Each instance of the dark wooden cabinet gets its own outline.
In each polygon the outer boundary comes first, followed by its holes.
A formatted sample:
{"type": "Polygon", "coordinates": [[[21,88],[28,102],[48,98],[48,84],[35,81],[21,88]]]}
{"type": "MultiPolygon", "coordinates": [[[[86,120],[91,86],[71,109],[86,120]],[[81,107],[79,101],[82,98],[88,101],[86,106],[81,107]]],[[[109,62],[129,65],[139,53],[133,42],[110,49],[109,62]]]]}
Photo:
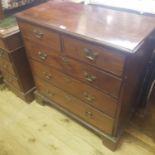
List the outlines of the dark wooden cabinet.
{"type": "Polygon", "coordinates": [[[15,19],[14,14],[21,11],[47,1],[48,0],[36,0],[18,1],[6,2],[2,0],[0,0],[0,20],[1,18],[0,25],[0,70],[1,68],[0,79],[1,79],[2,74],[4,78],[3,80],[12,91],[18,96],[28,102],[30,102],[34,99],[33,92],[35,88],[31,72],[23,44],[23,43],[20,32],[15,19]]]}
{"type": "Polygon", "coordinates": [[[3,81],[3,77],[1,71],[0,72],[0,85],[3,81]]]}
{"type": "Polygon", "coordinates": [[[136,109],[137,99],[146,71],[146,67],[149,63],[152,54],[154,42],[151,35],[154,35],[155,22],[155,18],[125,12],[121,12],[97,6],[78,4],[66,2],[49,2],[18,14],[17,19],[23,38],[27,54],[31,67],[37,90],[35,93],[38,100],[44,103],[48,103],[64,112],[101,136],[105,145],[111,149],[115,149],[120,136],[125,126],[136,109]]]}
{"type": "Polygon", "coordinates": [[[33,93],[35,86],[34,88],[34,84],[32,76],[25,52],[25,51],[21,37],[18,27],[14,27],[7,30],[2,33],[1,32],[0,41],[0,68],[4,79],[3,79],[7,86],[18,96],[24,100],[28,102],[31,102],[34,98],[33,93]]]}

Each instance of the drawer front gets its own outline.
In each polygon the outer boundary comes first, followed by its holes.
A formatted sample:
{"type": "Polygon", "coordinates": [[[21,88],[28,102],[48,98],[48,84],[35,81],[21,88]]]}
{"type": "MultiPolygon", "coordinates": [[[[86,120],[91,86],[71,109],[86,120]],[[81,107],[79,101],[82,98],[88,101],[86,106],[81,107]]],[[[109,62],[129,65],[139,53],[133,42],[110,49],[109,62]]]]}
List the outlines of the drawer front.
{"type": "Polygon", "coordinates": [[[7,52],[8,51],[3,50],[5,49],[0,48],[0,61],[4,59],[8,60],[9,61],[10,61],[9,56],[7,52]]]}
{"type": "Polygon", "coordinates": [[[115,116],[117,105],[117,100],[105,94],[94,88],[79,81],[74,79],[67,75],[61,72],[60,72],[53,68],[47,66],[35,61],[30,61],[34,75],[36,76],[36,75],[42,79],[56,86],[57,87],[62,89],[72,95],[87,103],[101,111],[112,117],[116,117],[115,116]]]}
{"type": "Polygon", "coordinates": [[[7,84],[11,85],[16,88],[16,89],[21,90],[18,80],[14,77],[8,73],[4,72],[3,71],[4,82],[7,84]]]}
{"type": "Polygon", "coordinates": [[[115,74],[119,76],[121,76],[123,72],[124,64],[125,60],[125,56],[122,54],[118,52],[117,53],[105,48],[98,46],[96,46],[86,42],[78,40],[79,39],[74,39],[70,37],[64,36],[63,39],[64,43],[64,47],[65,53],[69,56],[87,63],[97,67],[101,69],[103,69],[107,71],[115,74]]]}
{"type": "Polygon", "coordinates": [[[6,38],[3,38],[4,48],[5,49],[9,51],[13,51],[19,48],[23,47],[23,43],[20,32],[19,33],[18,28],[15,29],[17,30],[16,33],[8,35],[6,38]]]}
{"type": "Polygon", "coordinates": [[[33,42],[29,43],[31,42],[27,40],[25,40],[26,51],[28,56],[31,58],[32,58],[41,62],[52,66],[58,69],[62,69],[63,67],[60,62],[60,52],[58,51],[56,51],[52,49],[42,45],[36,44],[38,43],[33,42]]]}
{"type": "Polygon", "coordinates": [[[119,95],[119,93],[121,85],[122,80],[114,76],[99,70],[89,65],[84,64],[74,60],[66,57],[62,57],[62,61],[64,65],[64,67],[67,73],[72,76],[81,80],[82,81],[87,83],[95,87],[100,89],[108,94],[113,95],[111,96],[118,97],[119,95]]]}
{"type": "Polygon", "coordinates": [[[41,27],[33,25],[23,22],[19,22],[19,25],[21,32],[25,38],[27,38],[33,41],[35,41],[39,44],[43,44],[50,47],[51,48],[56,50],[59,51],[61,50],[60,39],[60,38],[59,34],[50,30],[45,29],[41,27]]]}
{"type": "Polygon", "coordinates": [[[13,75],[14,76],[16,76],[16,74],[12,64],[6,60],[5,59],[1,59],[0,62],[0,67],[2,71],[3,72],[7,72],[13,75]]]}
{"type": "Polygon", "coordinates": [[[47,97],[61,106],[65,108],[69,111],[73,113],[86,121],[96,127],[100,130],[112,135],[112,133],[114,121],[113,119],[98,111],[93,108],[92,107],[77,99],[54,86],[47,83],[38,79],[39,78],[35,78],[36,83],[38,91],[42,94],[47,97]]]}

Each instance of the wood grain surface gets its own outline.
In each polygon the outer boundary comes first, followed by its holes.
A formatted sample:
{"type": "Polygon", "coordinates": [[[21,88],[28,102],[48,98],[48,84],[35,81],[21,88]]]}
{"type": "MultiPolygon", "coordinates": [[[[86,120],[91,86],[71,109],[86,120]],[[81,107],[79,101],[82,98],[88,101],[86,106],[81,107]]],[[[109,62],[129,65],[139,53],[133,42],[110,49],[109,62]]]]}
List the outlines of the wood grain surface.
{"type": "Polygon", "coordinates": [[[60,3],[56,1],[50,1],[42,5],[33,8],[18,14],[17,17],[35,23],[43,26],[47,28],[51,28],[56,29],[65,33],[85,38],[91,41],[105,44],[115,48],[122,49],[127,52],[134,53],[135,48],[144,41],[149,34],[154,30],[155,24],[155,18],[153,17],[138,15],[133,13],[123,12],[106,8],[88,5],[79,4],[68,2],[62,2],[60,3]],[[36,13],[33,12],[38,12],[36,13]]]}
{"type": "MultiPolygon", "coordinates": [[[[82,154],[89,155],[132,155],[130,154],[139,155],[155,155],[155,143],[151,137],[146,134],[146,130],[140,130],[134,125],[130,126],[127,133],[125,133],[116,152],[111,151],[102,145],[101,139],[93,134],[93,133],[59,112],[47,106],[41,106],[35,102],[31,104],[27,104],[23,101],[15,96],[12,92],[8,90],[3,88],[0,92],[0,120],[1,124],[0,131],[0,155],[44,155],[42,154],[51,155],[78,155],[82,154]]],[[[145,127],[153,125],[149,123],[146,123],[145,127]]],[[[154,131],[150,131],[150,134],[154,134],[154,131]]],[[[149,113],[154,116],[155,113],[149,113]]],[[[148,119],[146,116],[145,123],[148,119]]],[[[153,107],[150,108],[153,109],[153,107]]]]}

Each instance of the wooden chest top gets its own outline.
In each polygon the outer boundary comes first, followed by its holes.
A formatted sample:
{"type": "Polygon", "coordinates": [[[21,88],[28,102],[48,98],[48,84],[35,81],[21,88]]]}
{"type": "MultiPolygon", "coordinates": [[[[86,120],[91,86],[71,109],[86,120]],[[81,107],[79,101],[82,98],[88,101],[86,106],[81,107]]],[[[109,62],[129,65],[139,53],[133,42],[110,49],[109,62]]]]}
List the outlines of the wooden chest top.
{"type": "Polygon", "coordinates": [[[86,5],[82,4],[76,4],[69,2],[53,2],[51,1],[39,6],[30,9],[18,14],[17,17],[25,20],[31,22],[41,25],[47,28],[50,28],[56,30],[82,38],[116,48],[123,51],[127,52],[132,53],[136,52],[136,50],[139,44],[146,39],[149,34],[154,30],[155,26],[155,18],[152,17],[139,15],[132,13],[123,12],[116,10],[109,9],[97,6],[86,5]]]}

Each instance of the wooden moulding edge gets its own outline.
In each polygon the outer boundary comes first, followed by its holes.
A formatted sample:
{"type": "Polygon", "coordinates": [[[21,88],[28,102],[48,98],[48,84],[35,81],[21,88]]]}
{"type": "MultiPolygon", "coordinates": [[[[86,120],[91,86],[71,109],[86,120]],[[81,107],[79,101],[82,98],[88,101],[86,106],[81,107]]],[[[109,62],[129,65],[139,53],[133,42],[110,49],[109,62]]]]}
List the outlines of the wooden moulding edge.
{"type": "Polygon", "coordinates": [[[92,131],[102,139],[104,145],[111,150],[114,151],[117,149],[117,146],[121,136],[120,135],[117,137],[113,137],[109,135],[104,133],[92,125],[88,123],[74,114],[70,112],[64,108],[50,100],[42,95],[37,91],[34,92],[34,93],[36,101],[41,105],[47,105],[54,108],[59,111],[60,111],[64,114],[68,116],[72,119],[76,121],[88,129],[92,131]]]}

